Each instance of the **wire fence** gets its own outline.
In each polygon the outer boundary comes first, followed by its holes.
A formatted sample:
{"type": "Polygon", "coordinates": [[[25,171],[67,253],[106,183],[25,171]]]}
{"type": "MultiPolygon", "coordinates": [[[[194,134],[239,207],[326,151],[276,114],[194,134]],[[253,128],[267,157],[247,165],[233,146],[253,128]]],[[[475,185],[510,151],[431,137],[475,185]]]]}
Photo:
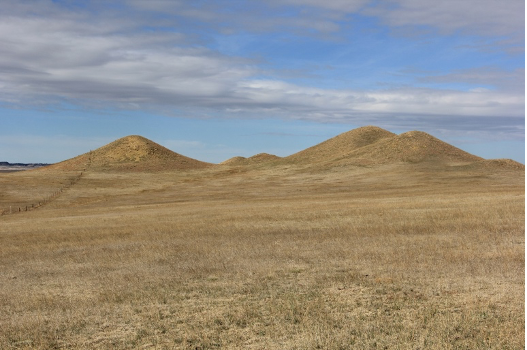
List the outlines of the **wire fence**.
{"type": "Polygon", "coordinates": [[[55,200],[63,193],[77,183],[84,175],[84,171],[81,171],[79,174],[73,177],[69,178],[67,182],[62,186],[53,192],[49,195],[39,200],[29,204],[21,205],[13,205],[0,211],[0,216],[14,214],[34,210],[43,206],[55,200]]]}
{"type": "Polygon", "coordinates": [[[77,175],[73,177],[69,178],[65,185],[62,186],[47,196],[38,201],[29,204],[21,205],[18,204],[13,206],[13,205],[0,211],[0,216],[14,214],[18,213],[25,212],[37,209],[55,200],[62,194],[67,190],[77,183],[83,176],[86,170],[91,166],[92,162],[92,151],[90,151],[88,161],[83,171],[82,171],[77,175]]]}

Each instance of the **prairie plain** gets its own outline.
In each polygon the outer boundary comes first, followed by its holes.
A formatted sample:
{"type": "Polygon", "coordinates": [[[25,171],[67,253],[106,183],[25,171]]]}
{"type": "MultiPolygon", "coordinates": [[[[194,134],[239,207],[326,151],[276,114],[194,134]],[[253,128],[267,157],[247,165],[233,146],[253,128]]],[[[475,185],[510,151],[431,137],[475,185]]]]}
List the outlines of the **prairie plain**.
{"type": "MultiPolygon", "coordinates": [[[[328,163],[327,155],[336,145],[322,146],[324,163],[311,149],[309,161],[301,161],[298,154],[290,162],[274,157],[258,157],[259,162],[246,161],[190,168],[148,171],[143,167],[112,167],[108,164],[83,167],[59,166],[0,175],[0,207],[7,215],[0,216],[0,348],[5,349],[350,349],[523,349],[525,344],[525,249],[524,170],[503,161],[492,162],[467,159],[400,161],[371,161],[372,156],[342,157],[328,163]],[[8,214],[6,208],[32,204],[60,188],[65,189],[44,205],[31,210],[8,214]]],[[[368,141],[379,152],[379,143],[393,136],[368,141]]]]}

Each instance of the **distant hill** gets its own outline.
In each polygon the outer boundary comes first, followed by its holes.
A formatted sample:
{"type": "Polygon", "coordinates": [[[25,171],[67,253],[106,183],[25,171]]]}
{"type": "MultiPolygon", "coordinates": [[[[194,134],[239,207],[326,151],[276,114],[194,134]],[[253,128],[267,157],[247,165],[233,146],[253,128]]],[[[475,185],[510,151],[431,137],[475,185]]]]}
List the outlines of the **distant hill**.
{"type": "Polygon", "coordinates": [[[11,163],[3,161],[1,162],[0,163],[0,172],[10,172],[28,170],[35,169],[46,166],[50,165],[51,164],[43,163],[11,163]]]}
{"type": "Polygon", "coordinates": [[[504,170],[508,169],[513,170],[525,170],[525,165],[511,159],[486,159],[478,161],[465,165],[464,168],[469,169],[504,169],[504,170]]]}
{"type": "Polygon", "coordinates": [[[1,163],[0,161],[0,166],[9,167],[38,167],[50,165],[49,163],[11,163],[3,161],[1,163]]]}
{"type": "Polygon", "coordinates": [[[264,153],[260,153],[255,155],[248,158],[243,157],[239,156],[231,158],[219,164],[222,165],[249,165],[266,163],[272,161],[277,160],[282,158],[275,155],[264,153]]]}
{"type": "Polygon", "coordinates": [[[141,171],[149,171],[201,169],[212,166],[212,164],[204,162],[178,154],[156,143],[141,136],[133,135],[121,138],[111,143],[89,152],[68,160],[53,165],[46,168],[61,170],[81,170],[88,167],[93,170],[99,169],[104,170],[141,171]]]}

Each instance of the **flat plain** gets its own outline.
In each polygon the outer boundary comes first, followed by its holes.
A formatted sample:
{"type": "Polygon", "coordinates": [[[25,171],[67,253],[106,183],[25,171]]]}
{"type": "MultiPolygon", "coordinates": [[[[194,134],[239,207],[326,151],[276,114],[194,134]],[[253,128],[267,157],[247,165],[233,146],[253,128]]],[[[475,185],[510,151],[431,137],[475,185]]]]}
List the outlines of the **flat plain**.
{"type": "Polygon", "coordinates": [[[0,252],[0,349],[330,349],[523,349],[525,345],[525,227],[524,168],[509,161],[486,161],[462,154],[421,134],[394,136],[372,128],[336,138],[287,158],[264,155],[243,159],[239,157],[217,166],[174,157],[162,150],[163,159],[149,163],[160,147],[133,140],[134,147],[122,146],[119,154],[111,147],[42,169],[0,175],[0,252]],[[59,190],[63,190],[38,208],[31,207],[59,190]],[[161,168],[166,164],[191,164],[196,166],[161,168]],[[408,138],[419,140],[417,146],[405,143],[408,138]]]}

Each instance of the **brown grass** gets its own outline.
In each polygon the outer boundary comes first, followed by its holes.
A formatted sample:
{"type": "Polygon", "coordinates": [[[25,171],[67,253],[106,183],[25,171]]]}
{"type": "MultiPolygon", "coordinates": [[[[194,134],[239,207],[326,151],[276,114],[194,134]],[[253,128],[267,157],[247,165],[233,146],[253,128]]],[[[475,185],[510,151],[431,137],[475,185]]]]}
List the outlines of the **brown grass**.
{"type": "MultiPolygon", "coordinates": [[[[88,171],[77,184],[47,205],[31,212],[0,216],[0,349],[37,349],[66,348],[93,349],[216,349],[524,349],[524,171],[495,168],[438,167],[425,164],[391,164],[382,166],[322,169],[308,172],[291,165],[258,168],[221,166],[199,170],[148,173],[88,171]]],[[[65,172],[32,172],[0,174],[0,208],[14,201],[30,201],[37,193],[49,191],[69,176],[65,172]]]]}

